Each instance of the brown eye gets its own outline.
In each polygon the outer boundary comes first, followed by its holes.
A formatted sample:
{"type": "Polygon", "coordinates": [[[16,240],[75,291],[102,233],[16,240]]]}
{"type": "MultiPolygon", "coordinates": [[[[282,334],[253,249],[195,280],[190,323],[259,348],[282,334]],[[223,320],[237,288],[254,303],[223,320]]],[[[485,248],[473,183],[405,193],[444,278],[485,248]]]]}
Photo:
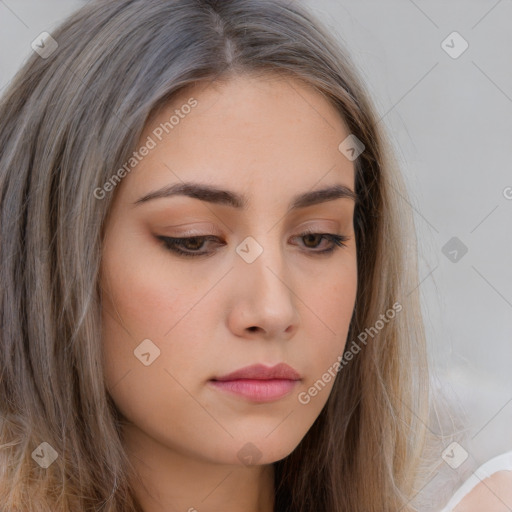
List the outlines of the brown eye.
{"type": "Polygon", "coordinates": [[[309,248],[315,248],[319,245],[317,244],[322,241],[323,237],[323,235],[322,235],[318,233],[314,234],[308,234],[303,237],[308,242],[304,244],[309,248]],[[313,245],[308,245],[311,243],[313,245]],[[316,239],[316,244],[315,242],[316,239]]]}
{"type": "Polygon", "coordinates": [[[198,252],[207,241],[218,241],[217,237],[209,235],[205,236],[201,236],[178,238],[160,236],[156,237],[161,240],[166,249],[171,251],[179,255],[192,257],[195,256],[204,256],[214,254],[211,252],[206,251],[198,252]]]}
{"type": "Polygon", "coordinates": [[[305,241],[304,244],[307,248],[312,249],[317,248],[323,239],[329,240],[331,242],[331,246],[326,249],[322,250],[312,250],[309,252],[320,254],[325,254],[330,253],[341,247],[345,247],[347,245],[343,242],[349,241],[349,237],[341,235],[326,233],[317,233],[308,231],[303,233],[298,236],[305,241]]]}
{"type": "MultiPolygon", "coordinates": [[[[208,241],[215,242],[219,245],[222,245],[218,237],[208,235],[203,236],[185,237],[178,238],[162,236],[156,236],[162,243],[166,249],[184,257],[207,256],[213,256],[215,251],[201,250],[208,241]]],[[[305,240],[302,244],[309,250],[308,252],[319,255],[325,255],[333,252],[342,246],[346,246],[345,242],[350,238],[342,235],[324,233],[304,232],[297,237],[305,240]],[[330,241],[330,246],[322,250],[315,250],[321,243],[324,239],[330,241]]]]}
{"type": "Polygon", "coordinates": [[[186,249],[194,251],[197,250],[201,249],[204,244],[204,238],[200,237],[192,237],[190,238],[186,238],[182,239],[183,245],[186,249]]]}

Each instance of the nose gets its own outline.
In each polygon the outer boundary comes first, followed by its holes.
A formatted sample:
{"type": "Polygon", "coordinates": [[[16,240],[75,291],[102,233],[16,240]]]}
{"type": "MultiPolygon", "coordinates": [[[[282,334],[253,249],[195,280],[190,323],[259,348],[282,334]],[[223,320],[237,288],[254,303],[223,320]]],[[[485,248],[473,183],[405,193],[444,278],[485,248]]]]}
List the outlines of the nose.
{"type": "MultiPolygon", "coordinates": [[[[294,288],[295,284],[291,275],[285,263],[283,255],[279,248],[270,248],[270,243],[265,243],[263,250],[250,264],[243,256],[236,256],[235,261],[235,267],[231,273],[233,281],[232,305],[228,322],[232,332],[241,337],[254,336],[263,337],[267,339],[285,339],[291,337],[297,328],[300,319],[297,305],[300,301],[294,288]]],[[[255,250],[254,244],[250,249],[255,250]]]]}

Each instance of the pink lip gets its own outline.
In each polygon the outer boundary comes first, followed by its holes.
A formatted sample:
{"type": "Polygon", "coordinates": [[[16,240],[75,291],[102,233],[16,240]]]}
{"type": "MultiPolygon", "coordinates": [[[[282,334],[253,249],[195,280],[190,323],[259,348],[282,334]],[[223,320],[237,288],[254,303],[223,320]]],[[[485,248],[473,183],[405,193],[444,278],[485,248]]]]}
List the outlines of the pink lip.
{"type": "Polygon", "coordinates": [[[291,392],[301,378],[300,374],[296,370],[283,363],[271,367],[267,367],[261,364],[249,366],[223,376],[212,379],[209,382],[218,389],[230,393],[242,396],[252,401],[259,402],[264,402],[276,400],[283,397],[291,392]]]}
{"type": "Polygon", "coordinates": [[[284,363],[280,363],[272,367],[268,367],[262,364],[258,364],[245,367],[220,377],[216,377],[212,380],[219,381],[229,381],[243,379],[266,380],[275,379],[300,380],[301,378],[300,374],[290,366],[284,363]]]}

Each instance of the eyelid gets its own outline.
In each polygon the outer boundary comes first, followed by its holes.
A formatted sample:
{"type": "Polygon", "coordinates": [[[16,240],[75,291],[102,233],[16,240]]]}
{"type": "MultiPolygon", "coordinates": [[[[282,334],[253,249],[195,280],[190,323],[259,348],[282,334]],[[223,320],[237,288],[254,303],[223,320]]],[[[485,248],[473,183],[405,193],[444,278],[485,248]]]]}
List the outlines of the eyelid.
{"type": "MultiPolygon", "coordinates": [[[[206,251],[184,250],[181,245],[185,242],[192,239],[198,239],[202,241],[201,245],[208,241],[218,243],[219,237],[212,235],[197,235],[193,236],[178,237],[156,236],[163,243],[167,250],[178,256],[185,257],[208,257],[216,255],[216,251],[206,251]]],[[[324,232],[310,227],[294,236],[293,238],[303,238],[311,234],[320,236],[320,240],[328,240],[332,245],[328,248],[323,250],[305,249],[304,253],[309,256],[328,256],[343,248],[347,247],[347,243],[352,237],[340,234],[324,232]]]]}
{"type": "MultiPolygon", "coordinates": [[[[188,222],[181,224],[169,226],[164,226],[160,229],[173,233],[168,235],[170,237],[178,237],[182,238],[187,237],[214,236],[223,237],[223,232],[217,228],[215,224],[211,223],[207,223],[180,229],[183,226],[189,226],[188,222]]],[[[339,220],[325,219],[311,219],[306,224],[302,223],[291,231],[297,233],[310,232],[314,233],[325,232],[339,232],[341,228],[339,220]],[[322,222],[321,226],[317,225],[322,222]]],[[[232,234],[232,230],[227,230],[231,232],[232,234]]]]}
{"type": "Polygon", "coordinates": [[[181,238],[185,237],[204,236],[222,236],[222,232],[212,223],[201,224],[198,226],[191,226],[187,223],[184,224],[168,226],[163,227],[162,230],[172,232],[172,236],[181,238]],[[184,228],[181,226],[189,226],[184,228]]]}
{"type": "MultiPolygon", "coordinates": [[[[342,230],[338,221],[327,221],[324,219],[310,220],[304,227],[299,227],[293,230],[292,237],[303,236],[306,234],[330,234],[345,237],[342,233],[342,230]],[[324,223],[323,227],[318,226],[319,221],[324,223]],[[330,226],[325,226],[326,221],[330,226]]],[[[174,231],[174,228],[176,228],[187,224],[169,226],[163,229],[172,229],[172,234],[160,235],[165,238],[209,238],[213,237],[222,238],[224,237],[223,233],[217,229],[215,225],[211,223],[206,224],[201,224],[199,228],[194,226],[184,231],[174,231]]]]}

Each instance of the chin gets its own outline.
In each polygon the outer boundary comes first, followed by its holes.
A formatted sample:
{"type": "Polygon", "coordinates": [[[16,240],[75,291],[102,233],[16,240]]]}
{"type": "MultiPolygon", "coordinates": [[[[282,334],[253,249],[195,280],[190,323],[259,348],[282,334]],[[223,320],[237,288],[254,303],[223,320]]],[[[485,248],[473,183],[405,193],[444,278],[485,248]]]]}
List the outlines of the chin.
{"type": "Polygon", "coordinates": [[[295,439],[282,435],[271,438],[274,434],[270,434],[270,436],[264,437],[269,434],[265,434],[259,437],[247,437],[242,441],[233,441],[237,448],[232,454],[230,462],[238,465],[242,464],[248,466],[260,466],[274,463],[285,458],[292,453],[301,441],[299,438],[295,439]]]}

